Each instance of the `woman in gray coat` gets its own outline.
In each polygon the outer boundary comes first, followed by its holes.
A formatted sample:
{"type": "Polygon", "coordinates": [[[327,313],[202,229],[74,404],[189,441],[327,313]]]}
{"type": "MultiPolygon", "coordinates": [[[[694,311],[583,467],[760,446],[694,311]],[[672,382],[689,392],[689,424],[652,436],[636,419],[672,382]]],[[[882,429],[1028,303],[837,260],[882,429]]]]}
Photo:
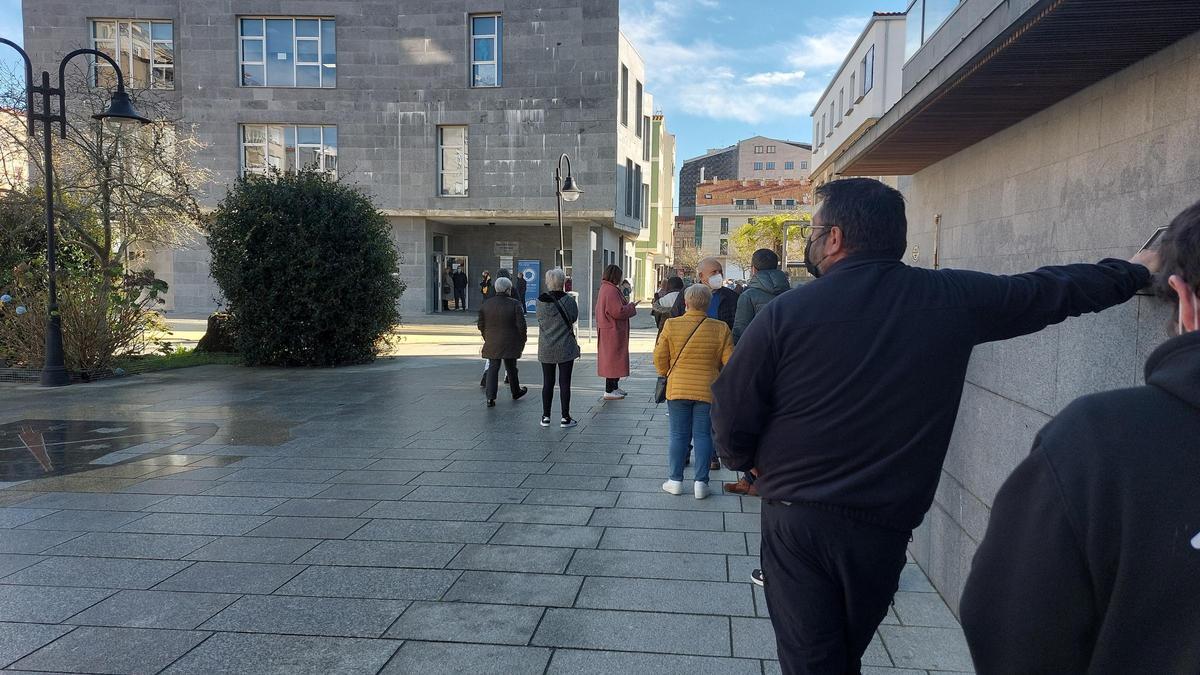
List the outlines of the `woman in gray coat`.
{"type": "Polygon", "coordinates": [[[574,330],[579,312],[575,299],[563,291],[566,277],[562,269],[556,268],[548,271],[545,276],[546,292],[539,296],[536,314],[539,326],[538,359],[543,369],[543,388],[542,392],[543,414],[540,426],[550,427],[556,370],[561,397],[561,428],[575,427],[577,423],[570,415],[570,387],[574,361],[580,357],[580,350],[574,330]]]}

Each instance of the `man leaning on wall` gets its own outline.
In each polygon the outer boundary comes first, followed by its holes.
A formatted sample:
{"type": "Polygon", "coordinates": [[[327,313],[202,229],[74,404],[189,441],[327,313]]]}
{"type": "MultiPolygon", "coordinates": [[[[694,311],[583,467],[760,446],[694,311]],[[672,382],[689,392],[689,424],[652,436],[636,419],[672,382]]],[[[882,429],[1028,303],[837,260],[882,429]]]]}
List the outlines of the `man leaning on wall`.
{"type": "Polygon", "coordinates": [[[1150,282],[1155,255],[1142,253],[1131,262],[1109,259],[1096,264],[1050,267],[1015,276],[907,267],[901,260],[907,247],[905,207],[901,193],[873,179],[846,179],[825,184],[815,191],[822,201],[811,226],[805,228],[807,269],[817,279],[767,305],[749,326],[714,388],[712,420],[717,448],[726,466],[737,471],[758,470],[757,490],[763,499],[761,559],[767,599],[783,674],[858,672],[864,654],[896,591],[911,534],[931,506],[955,421],[973,346],[1032,333],[1072,316],[1099,311],[1126,301],[1150,282]]]}

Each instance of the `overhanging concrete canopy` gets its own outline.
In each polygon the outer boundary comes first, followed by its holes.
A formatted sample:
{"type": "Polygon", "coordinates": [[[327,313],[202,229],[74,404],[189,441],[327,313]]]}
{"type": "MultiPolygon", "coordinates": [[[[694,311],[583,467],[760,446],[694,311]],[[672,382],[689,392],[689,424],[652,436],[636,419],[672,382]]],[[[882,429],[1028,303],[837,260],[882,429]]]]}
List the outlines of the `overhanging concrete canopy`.
{"type": "Polygon", "coordinates": [[[911,175],[968,147],[1064,99],[1094,83],[1200,30],[1200,0],[1012,0],[1000,3],[967,32],[937,34],[933,40],[958,40],[957,46],[938,45],[946,56],[836,162],[835,172],[842,175],[911,175]]]}

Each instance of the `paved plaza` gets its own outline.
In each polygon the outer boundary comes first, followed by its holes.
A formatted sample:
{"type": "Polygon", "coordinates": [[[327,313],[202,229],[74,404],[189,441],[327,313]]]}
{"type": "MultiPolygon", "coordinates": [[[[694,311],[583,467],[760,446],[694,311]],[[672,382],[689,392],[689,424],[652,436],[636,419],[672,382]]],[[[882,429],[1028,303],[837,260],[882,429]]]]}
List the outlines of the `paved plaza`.
{"type": "MultiPolygon", "coordinates": [[[[0,568],[0,670],[90,673],[778,673],[774,642],[762,591],[748,580],[759,550],[759,500],[717,493],[702,501],[663,493],[667,429],[666,409],[649,402],[655,380],[648,354],[654,331],[636,328],[629,399],[603,403],[593,356],[586,355],[577,369],[573,412],[581,424],[571,431],[538,426],[540,371],[532,357],[521,364],[530,395],[516,403],[503,394],[494,410],[483,407],[477,335],[462,316],[410,328],[398,356],[365,366],[316,371],[208,366],[57,389],[0,384],[0,467],[0,568]],[[19,482],[35,466],[48,466],[62,475],[19,482]]],[[[916,565],[909,564],[893,608],[865,657],[865,672],[902,674],[972,669],[957,621],[916,565]]],[[[724,470],[713,481],[736,477],[724,470]]]]}

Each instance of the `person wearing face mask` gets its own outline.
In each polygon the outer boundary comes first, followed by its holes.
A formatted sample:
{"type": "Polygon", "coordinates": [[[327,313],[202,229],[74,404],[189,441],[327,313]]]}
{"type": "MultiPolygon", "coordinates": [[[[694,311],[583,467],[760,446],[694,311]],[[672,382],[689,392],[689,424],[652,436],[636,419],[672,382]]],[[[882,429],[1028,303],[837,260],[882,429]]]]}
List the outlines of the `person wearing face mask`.
{"type": "Polygon", "coordinates": [[[1160,294],[1176,305],[1171,328],[1176,336],[1159,347],[1146,362],[1144,386],[1086,396],[1072,403],[1042,429],[1028,455],[997,493],[986,533],[976,554],[960,605],[963,628],[979,673],[1082,672],[1200,673],[1200,453],[1200,206],[1198,202],[1174,219],[1161,242],[1160,294]]]}
{"type": "MultiPolygon", "coordinates": [[[[724,286],[725,280],[720,260],[714,257],[709,257],[700,261],[697,265],[697,276],[696,283],[702,283],[708,285],[713,292],[713,297],[706,313],[708,317],[718,319],[725,322],[732,332],[734,326],[737,308],[738,296],[736,292],[724,286]]],[[[670,317],[674,318],[684,315],[687,310],[685,305],[684,294],[680,293],[672,307],[670,317]]]]}
{"type": "MultiPolygon", "coordinates": [[[[806,264],[816,279],[766,304],[742,335],[731,359],[713,386],[712,423],[716,448],[726,466],[739,472],[757,468],[761,510],[761,562],[769,613],[775,632],[782,673],[858,672],[864,654],[897,589],[910,536],[932,504],[957,415],[971,352],[976,345],[1030,334],[1067,318],[1121,304],[1149,283],[1158,255],[1144,251],[1129,261],[1106,259],[1097,264],[1047,267],[1026,274],[1003,276],[967,271],[908,267],[902,260],[907,247],[907,223],[902,193],[876,180],[857,178],[829,182],[816,189],[820,205],[806,232],[806,264]]],[[[1028,588],[1012,588],[1011,593],[1029,594],[1028,588]]]]}

